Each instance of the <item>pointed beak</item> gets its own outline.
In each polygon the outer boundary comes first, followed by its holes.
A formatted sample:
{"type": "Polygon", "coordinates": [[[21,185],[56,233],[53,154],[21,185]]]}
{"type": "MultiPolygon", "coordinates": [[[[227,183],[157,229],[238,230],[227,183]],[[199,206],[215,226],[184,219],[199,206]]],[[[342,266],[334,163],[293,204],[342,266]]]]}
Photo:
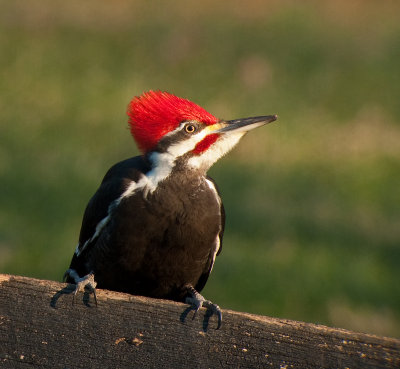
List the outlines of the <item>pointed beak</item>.
{"type": "Polygon", "coordinates": [[[269,116],[264,116],[252,117],[221,122],[220,127],[215,133],[238,132],[246,132],[253,129],[275,121],[279,117],[276,115],[267,115],[269,116]]]}

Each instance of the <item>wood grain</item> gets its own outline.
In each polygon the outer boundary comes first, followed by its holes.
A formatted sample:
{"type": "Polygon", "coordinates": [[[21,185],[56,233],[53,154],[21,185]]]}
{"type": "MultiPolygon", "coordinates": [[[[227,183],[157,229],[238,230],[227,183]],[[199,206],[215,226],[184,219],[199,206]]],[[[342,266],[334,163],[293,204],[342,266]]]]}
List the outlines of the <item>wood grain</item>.
{"type": "Polygon", "coordinates": [[[77,296],[76,303],[72,305],[71,286],[62,283],[1,274],[0,279],[0,368],[7,368],[178,368],[400,368],[400,340],[353,332],[311,324],[223,310],[223,321],[221,330],[215,330],[216,322],[215,317],[205,317],[204,310],[192,321],[193,312],[186,305],[174,302],[147,298],[98,289],[98,307],[93,304],[93,297],[82,293],[77,296]]]}

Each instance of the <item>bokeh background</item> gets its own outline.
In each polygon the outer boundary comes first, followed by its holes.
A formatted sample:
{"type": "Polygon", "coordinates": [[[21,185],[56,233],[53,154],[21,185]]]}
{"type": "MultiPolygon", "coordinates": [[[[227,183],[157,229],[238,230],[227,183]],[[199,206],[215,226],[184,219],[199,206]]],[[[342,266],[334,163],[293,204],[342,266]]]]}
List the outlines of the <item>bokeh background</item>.
{"type": "Polygon", "coordinates": [[[400,1],[235,1],[113,1],[97,0],[75,1],[43,0],[38,2],[0,0],[0,272],[60,280],[75,249],[84,208],[108,168],[114,163],[138,153],[127,128],[126,107],[132,97],[150,89],[166,90],[195,101],[217,116],[228,119],[278,113],[279,122],[250,133],[233,152],[214,166],[210,172],[219,184],[228,215],[223,251],[217,262],[204,294],[224,308],[329,325],[389,336],[400,337],[400,1]]]}

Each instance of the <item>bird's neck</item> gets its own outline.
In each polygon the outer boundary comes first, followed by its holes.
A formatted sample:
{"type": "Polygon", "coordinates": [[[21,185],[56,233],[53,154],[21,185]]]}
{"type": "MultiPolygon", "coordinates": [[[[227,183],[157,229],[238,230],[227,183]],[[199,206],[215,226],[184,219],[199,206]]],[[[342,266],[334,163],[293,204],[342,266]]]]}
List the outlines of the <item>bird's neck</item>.
{"type": "Polygon", "coordinates": [[[152,152],[147,157],[150,164],[150,171],[146,175],[149,182],[148,186],[152,193],[156,189],[159,183],[169,180],[178,181],[183,180],[187,183],[191,183],[193,184],[201,182],[206,177],[206,170],[204,170],[187,166],[187,162],[184,157],[176,158],[167,152],[162,153],[156,152],[152,152]]]}

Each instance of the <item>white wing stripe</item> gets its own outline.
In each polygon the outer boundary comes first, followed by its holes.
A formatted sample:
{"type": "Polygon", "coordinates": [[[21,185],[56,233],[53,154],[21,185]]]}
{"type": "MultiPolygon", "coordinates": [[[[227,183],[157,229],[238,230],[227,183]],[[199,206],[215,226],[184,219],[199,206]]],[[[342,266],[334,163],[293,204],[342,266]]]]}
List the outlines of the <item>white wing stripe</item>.
{"type": "Polygon", "coordinates": [[[144,189],[144,197],[146,197],[148,193],[154,192],[157,187],[158,183],[169,176],[172,170],[174,163],[171,159],[171,155],[167,153],[161,154],[157,153],[153,153],[149,159],[155,164],[153,169],[145,175],[143,174],[138,182],[132,181],[127,187],[120,197],[113,201],[111,203],[108,208],[107,216],[98,223],[96,227],[95,232],[91,238],[87,239],[82,246],[78,245],[75,251],[76,256],[78,256],[85,250],[87,246],[97,238],[109,221],[112,215],[112,211],[120,204],[123,199],[131,196],[139,189],[144,189]]]}

